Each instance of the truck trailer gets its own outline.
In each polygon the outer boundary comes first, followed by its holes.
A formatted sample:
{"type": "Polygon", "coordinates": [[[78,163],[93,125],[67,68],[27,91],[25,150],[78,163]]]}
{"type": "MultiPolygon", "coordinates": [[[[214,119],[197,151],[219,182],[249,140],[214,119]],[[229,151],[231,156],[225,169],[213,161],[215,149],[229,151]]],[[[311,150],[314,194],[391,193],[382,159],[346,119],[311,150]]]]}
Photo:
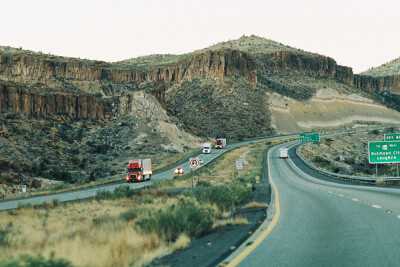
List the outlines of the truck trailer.
{"type": "Polygon", "coordinates": [[[288,158],[288,148],[280,148],[279,151],[279,157],[282,158],[288,158]]]}
{"type": "Polygon", "coordinates": [[[221,149],[226,147],[226,138],[218,138],[216,141],[215,148],[217,149],[221,149]]]}
{"type": "Polygon", "coordinates": [[[126,179],[128,183],[131,182],[139,181],[150,180],[152,174],[151,159],[137,159],[133,160],[130,160],[128,166],[127,172],[128,172],[126,179]]]}

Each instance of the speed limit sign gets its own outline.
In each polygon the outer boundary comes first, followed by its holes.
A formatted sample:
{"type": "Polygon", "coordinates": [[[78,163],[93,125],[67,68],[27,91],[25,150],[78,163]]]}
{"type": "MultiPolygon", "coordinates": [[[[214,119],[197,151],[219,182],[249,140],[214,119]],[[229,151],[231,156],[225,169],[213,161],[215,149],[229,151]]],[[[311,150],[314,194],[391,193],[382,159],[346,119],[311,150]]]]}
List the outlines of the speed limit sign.
{"type": "Polygon", "coordinates": [[[189,163],[191,168],[195,168],[199,167],[200,163],[199,158],[190,158],[189,163]]]}

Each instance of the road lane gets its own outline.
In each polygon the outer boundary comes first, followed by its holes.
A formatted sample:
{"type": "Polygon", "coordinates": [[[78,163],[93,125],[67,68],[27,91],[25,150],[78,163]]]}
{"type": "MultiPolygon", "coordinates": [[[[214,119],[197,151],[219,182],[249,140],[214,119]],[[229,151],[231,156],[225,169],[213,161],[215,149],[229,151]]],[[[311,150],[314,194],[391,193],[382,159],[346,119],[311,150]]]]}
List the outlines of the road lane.
{"type": "Polygon", "coordinates": [[[365,187],[354,185],[338,184],[331,182],[319,180],[301,172],[290,159],[278,159],[278,147],[289,146],[285,143],[270,150],[270,173],[279,193],[280,211],[279,220],[268,236],[245,258],[240,262],[238,266],[398,266],[400,262],[400,222],[398,210],[400,203],[399,189],[365,187]],[[390,208],[392,212],[385,210],[390,208]]]}
{"type": "MultiPolygon", "coordinates": [[[[122,185],[129,186],[136,189],[149,186],[155,182],[173,178],[174,174],[174,170],[176,167],[180,167],[184,169],[184,173],[187,173],[191,170],[188,162],[189,157],[198,157],[204,160],[203,166],[211,162],[224,153],[233,149],[247,145],[251,143],[256,143],[268,140],[273,140],[283,138],[288,136],[276,136],[274,137],[267,137],[250,140],[236,143],[228,144],[225,149],[212,149],[211,154],[202,154],[202,152],[195,153],[181,161],[181,164],[176,164],[156,172],[153,174],[150,181],[135,183],[127,183],[124,181],[82,189],[65,192],[39,196],[30,197],[19,199],[6,200],[0,201],[0,210],[16,209],[19,205],[28,204],[37,205],[45,202],[49,203],[55,200],[62,202],[71,201],[79,199],[83,199],[95,196],[98,191],[101,190],[113,191],[117,187],[122,185]]],[[[295,135],[289,135],[294,137],[295,135]]]]}

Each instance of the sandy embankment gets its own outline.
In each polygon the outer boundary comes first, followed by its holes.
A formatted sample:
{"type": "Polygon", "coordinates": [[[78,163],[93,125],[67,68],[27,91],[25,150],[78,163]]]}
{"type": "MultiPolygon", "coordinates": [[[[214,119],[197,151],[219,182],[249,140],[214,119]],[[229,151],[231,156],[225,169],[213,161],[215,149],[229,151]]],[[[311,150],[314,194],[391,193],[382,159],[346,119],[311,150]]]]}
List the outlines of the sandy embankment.
{"type": "Polygon", "coordinates": [[[359,95],[351,94],[349,95],[341,94],[332,89],[320,89],[316,95],[308,101],[303,103],[290,98],[284,97],[275,93],[269,94],[271,112],[273,125],[279,133],[288,133],[302,131],[309,131],[315,129],[325,129],[348,126],[351,127],[355,124],[371,123],[392,124],[400,124],[400,113],[385,107],[359,95]]]}

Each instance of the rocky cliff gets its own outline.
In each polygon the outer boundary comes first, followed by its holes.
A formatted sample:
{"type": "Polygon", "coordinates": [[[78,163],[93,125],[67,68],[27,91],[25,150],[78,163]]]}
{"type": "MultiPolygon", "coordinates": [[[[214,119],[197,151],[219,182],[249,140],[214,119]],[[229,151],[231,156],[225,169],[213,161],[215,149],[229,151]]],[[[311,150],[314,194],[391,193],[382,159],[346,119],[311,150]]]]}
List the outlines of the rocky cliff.
{"type": "Polygon", "coordinates": [[[106,114],[111,112],[111,107],[110,103],[96,97],[85,94],[74,94],[56,93],[52,92],[51,94],[44,93],[37,89],[33,90],[23,85],[9,82],[0,82],[0,112],[5,113],[18,113],[28,116],[32,115],[45,116],[49,116],[63,114],[63,115],[67,114],[72,117],[87,118],[104,118],[106,114]]]}
{"type": "Polygon", "coordinates": [[[338,65],[334,59],[316,54],[307,54],[288,51],[279,51],[274,53],[261,55],[258,58],[265,70],[275,72],[297,72],[309,75],[331,78],[363,90],[372,91],[380,91],[387,90],[399,94],[400,92],[400,75],[394,75],[379,77],[364,75],[353,74],[352,68],[338,65]]]}

